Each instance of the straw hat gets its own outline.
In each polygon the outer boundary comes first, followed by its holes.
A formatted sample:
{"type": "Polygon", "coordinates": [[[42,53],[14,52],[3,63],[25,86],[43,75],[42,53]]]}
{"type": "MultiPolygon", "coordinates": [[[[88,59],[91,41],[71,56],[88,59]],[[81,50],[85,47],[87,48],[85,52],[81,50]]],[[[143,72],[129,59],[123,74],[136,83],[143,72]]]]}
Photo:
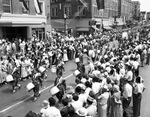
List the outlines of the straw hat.
{"type": "Polygon", "coordinates": [[[49,104],[48,100],[44,100],[42,106],[44,107],[48,107],[49,105],[49,104]]]}
{"type": "Polygon", "coordinates": [[[86,108],[83,107],[79,109],[75,112],[80,116],[87,116],[88,112],[86,108]]]}

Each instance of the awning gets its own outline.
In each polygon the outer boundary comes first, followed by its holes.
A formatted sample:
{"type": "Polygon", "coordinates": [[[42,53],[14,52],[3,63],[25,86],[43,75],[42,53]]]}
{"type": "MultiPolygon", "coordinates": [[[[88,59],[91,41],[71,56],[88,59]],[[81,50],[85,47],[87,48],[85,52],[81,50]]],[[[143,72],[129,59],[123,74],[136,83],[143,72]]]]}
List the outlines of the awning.
{"type": "MultiPolygon", "coordinates": [[[[65,22],[62,20],[63,21],[59,20],[52,20],[51,22],[52,28],[64,28],[65,22]]],[[[66,23],[67,26],[69,24],[67,20],[66,23]]]]}
{"type": "Polygon", "coordinates": [[[87,31],[85,32],[89,31],[89,27],[80,27],[75,29],[77,30],[75,31],[87,31]]]}
{"type": "Polygon", "coordinates": [[[9,27],[25,27],[31,25],[29,26],[34,25],[41,25],[45,23],[39,22],[0,22],[0,27],[4,27],[2,26],[9,27]]]}
{"type": "Polygon", "coordinates": [[[92,26],[92,28],[93,28],[97,31],[101,30],[96,27],[97,26],[92,26]]]}
{"type": "Polygon", "coordinates": [[[104,26],[104,29],[109,30],[113,29],[109,26],[104,26]]]}

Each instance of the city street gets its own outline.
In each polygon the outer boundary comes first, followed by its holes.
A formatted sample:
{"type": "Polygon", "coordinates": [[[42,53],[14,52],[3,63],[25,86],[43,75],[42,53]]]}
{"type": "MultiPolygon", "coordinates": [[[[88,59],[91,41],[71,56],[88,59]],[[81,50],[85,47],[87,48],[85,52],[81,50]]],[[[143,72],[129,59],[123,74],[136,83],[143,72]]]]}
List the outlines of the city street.
{"type": "MultiPolygon", "coordinates": [[[[42,107],[42,104],[43,100],[47,99],[51,96],[49,91],[53,84],[56,75],[50,72],[50,70],[47,72],[48,76],[48,80],[46,81],[41,89],[41,93],[42,91],[40,98],[35,102],[32,101],[32,90],[31,92],[27,92],[25,88],[26,84],[31,81],[30,80],[21,82],[23,88],[14,94],[11,94],[11,86],[8,84],[1,88],[0,89],[0,111],[0,117],[6,117],[10,115],[13,117],[24,117],[27,112],[31,110],[38,113],[42,107]]],[[[150,86],[149,83],[150,85],[149,75],[147,74],[150,74],[150,66],[146,66],[141,68],[140,69],[140,73],[144,80],[144,85],[145,83],[146,89],[144,93],[143,94],[142,105],[141,112],[141,116],[139,117],[149,117],[150,115],[149,109],[150,107],[150,103],[149,105],[150,100],[149,95],[150,97],[150,89],[149,91],[150,86]]],[[[76,68],[76,65],[73,60],[69,62],[68,61],[65,65],[66,72],[63,77],[66,78],[67,82],[67,85],[75,86],[74,78],[75,78],[72,73],[73,73],[76,68]]],[[[87,59],[85,56],[84,61],[85,65],[87,63],[87,59]]],[[[112,44],[113,43],[109,44],[112,45],[112,44]]]]}

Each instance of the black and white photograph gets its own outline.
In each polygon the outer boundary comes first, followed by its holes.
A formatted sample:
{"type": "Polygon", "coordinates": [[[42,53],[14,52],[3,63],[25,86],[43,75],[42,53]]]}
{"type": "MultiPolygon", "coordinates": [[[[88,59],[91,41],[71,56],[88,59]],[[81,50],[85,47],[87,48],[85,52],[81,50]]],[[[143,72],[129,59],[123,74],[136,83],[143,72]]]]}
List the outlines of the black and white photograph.
{"type": "Polygon", "coordinates": [[[150,117],[150,32],[150,0],[0,0],[0,117],[150,117]]]}

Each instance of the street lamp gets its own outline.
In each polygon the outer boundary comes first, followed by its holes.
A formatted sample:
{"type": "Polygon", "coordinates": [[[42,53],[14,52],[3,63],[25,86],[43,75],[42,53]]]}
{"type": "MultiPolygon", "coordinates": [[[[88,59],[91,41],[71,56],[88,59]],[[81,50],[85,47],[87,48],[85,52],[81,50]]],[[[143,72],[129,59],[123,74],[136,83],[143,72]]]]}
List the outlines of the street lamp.
{"type": "Polygon", "coordinates": [[[64,34],[67,35],[67,27],[66,22],[67,16],[68,15],[64,14],[64,34]]]}

